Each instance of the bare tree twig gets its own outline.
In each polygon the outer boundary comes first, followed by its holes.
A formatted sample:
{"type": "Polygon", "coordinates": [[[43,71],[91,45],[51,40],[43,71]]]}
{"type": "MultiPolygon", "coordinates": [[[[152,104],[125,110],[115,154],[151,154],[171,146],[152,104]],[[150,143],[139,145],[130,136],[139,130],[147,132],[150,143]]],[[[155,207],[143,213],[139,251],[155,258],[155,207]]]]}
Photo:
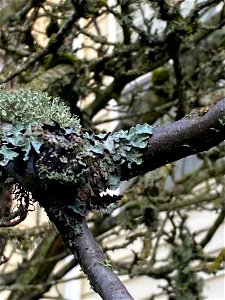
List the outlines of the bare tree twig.
{"type": "Polygon", "coordinates": [[[214,235],[216,231],[222,223],[224,221],[225,215],[225,208],[223,208],[220,213],[217,217],[214,223],[207,232],[205,236],[199,244],[200,244],[203,249],[210,241],[214,235]]]}
{"type": "Polygon", "coordinates": [[[11,80],[16,77],[39,61],[48,54],[54,52],[56,52],[58,48],[62,45],[65,34],[70,30],[74,23],[81,16],[78,16],[76,11],[72,13],[72,14],[64,24],[53,38],[51,38],[47,46],[40,52],[36,54],[26,61],[23,66],[22,66],[16,71],[12,74],[5,78],[3,82],[4,83],[11,80]]]}

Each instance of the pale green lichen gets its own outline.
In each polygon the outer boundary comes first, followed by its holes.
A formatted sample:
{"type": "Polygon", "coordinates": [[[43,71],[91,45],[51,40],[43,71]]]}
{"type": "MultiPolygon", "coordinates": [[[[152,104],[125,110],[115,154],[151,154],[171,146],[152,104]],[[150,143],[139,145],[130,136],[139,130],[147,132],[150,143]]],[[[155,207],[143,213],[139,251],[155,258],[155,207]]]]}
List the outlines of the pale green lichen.
{"type": "Polygon", "coordinates": [[[125,131],[121,130],[111,135],[97,135],[86,133],[86,138],[93,142],[84,146],[86,151],[90,151],[97,154],[102,154],[106,151],[109,152],[112,157],[114,162],[121,164],[128,162],[128,168],[131,168],[133,162],[139,165],[142,163],[142,154],[140,150],[145,148],[147,145],[149,136],[152,134],[152,126],[145,124],[141,125],[139,124],[134,127],[130,128],[131,129],[125,131]]]}
{"type": "Polygon", "coordinates": [[[5,89],[1,87],[0,90],[0,120],[10,122],[14,124],[14,125],[20,123],[26,125],[39,125],[43,123],[52,119],[60,123],[61,126],[67,127],[79,128],[80,126],[78,118],[70,116],[69,108],[59,98],[55,98],[51,97],[45,92],[37,91],[29,89],[11,90],[5,89]]]}
{"type": "MultiPolygon", "coordinates": [[[[43,177],[50,179],[55,180],[62,183],[73,183],[76,181],[76,177],[72,172],[71,174],[70,170],[66,170],[63,172],[58,172],[54,170],[55,171],[48,172],[48,169],[46,173],[45,171],[45,176],[43,177]]],[[[42,165],[39,170],[39,175],[41,179],[43,173],[46,169],[42,165]]]]}
{"type": "Polygon", "coordinates": [[[225,117],[223,115],[220,119],[219,117],[219,121],[221,125],[225,125],[225,117]]]}
{"type": "Polygon", "coordinates": [[[0,165],[4,166],[18,157],[26,162],[27,172],[38,176],[47,189],[53,189],[58,191],[54,197],[60,201],[66,192],[69,200],[66,206],[75,213],[83,216],[89,211],[95,209],[103,209],[118,200],[117,196],[109,197],[105,195],[102,201],[99,195],[108,189],[118,189],[121,179],[121,165],[125,165],[131,169],[134,164],[141,165],[144,151],[149,143],[149,139],[152,134],[152,127],[147,124],[137,125],[125,131],[121,130],[112,134],[98,134],[80,129],[79,121],[71,116],[67,107],[57,99],[52,99],[45,93],[29,90],[12,91],[0,90],[0,117],[2,121],[9,122],[5,128],[4,122],[0,124],[1,143],[0,154],[0,165]],[[34,166],[32,159],[36,154],[34,166]],[[66,186],[67,191],[63,190],[66,186]]]}
{"type": "Polygon", "coordinates": [[[34,149],[36,153],[39,153],[40,147],[44,142],[42,138],[43,131],[41,127],[44,123],[53,120],[57,122],[64,127],[72,127],[79,131],[80,129],[80,124],[78,118],[72,117],[67,106],[58,98],[53,98],[42,92],[28,89],[26,90],[11,90],[5,89],[0,85],[0,120],[2,123],[0,129],[2,145],[0,149],[0,153],[3,157],[0,161],[0,166],[5,166],[12,160],[18,156],[18,152],[15,150],[20,148],[24,152],[23,160],[25,161],[29,159],[30,150],[34,149]],[[12,126],[6,125],[5,127],[4,122],[12,124],[12,126]]]}
{"type": "Polygon", "coordinates": [[[19,154],[3,145],[0,150],[0,154],[4,155],[3,156],[3,158],[0,162],[1,167],[2,166],[6,166],[10,160],[12,160],[18,156],[19,154]]]}
{"type": "Polygon", "coordinates": [[[81,130],[77,132],[73,129],[68,130],[60,129],[48,134],[45,143],[46,150],[42,151],[36,164],[36,170],[41,179],[55,188],[58,187],[63,196],[59,197],[59,202],[66,192],[63,187],[67,186],[68,193],[72,193],[71,200],[68,207],[75,213],[84,216],[89,210],[106,208],[109,204],[114,203],[118,200],[117,196],[108,196],[104,195],[101,199],[100,194],[108,189],[115,190],[119,187],[121,180],[121,165],[125,164],[128,168],[132,168],[134,164],[141,164],[144,151],[149,143],[149,139],[152,134],[152,127],[147,124],[138,125],[126,131],[119,131],[113,134],[95,134],[89,131],[81,130]]]}
{"type": "Polygon", "coordinates": [[[106,259],[104,260],[99,262],[99,264],[100,264],[107,268],[111,270],[113,270],[112,262],[110,260],[106,259]]]}
{"type": "Polygon", "coordinates": [[[42,132],[37,133],[34,135],[31,128],[29,125],[26,129],[26,126],[21,124],[17,124],[17,125],[11,127],[10,130],[8,128],[4,129],[4,127],[0,129],[2,146],[0,149],[0,153],[3,155],[3,159],[0,161],[0,165],[2,166],[6,166],[10,160],[12,160],[19,155],[15,150],[19,148],[24,152],[24,155],[23,160],[25,161],[29,159],[29,154],[32,148],[38,153],[40,153],[40,148],[43,143],[43,141],[40,136],[42,132]]]}

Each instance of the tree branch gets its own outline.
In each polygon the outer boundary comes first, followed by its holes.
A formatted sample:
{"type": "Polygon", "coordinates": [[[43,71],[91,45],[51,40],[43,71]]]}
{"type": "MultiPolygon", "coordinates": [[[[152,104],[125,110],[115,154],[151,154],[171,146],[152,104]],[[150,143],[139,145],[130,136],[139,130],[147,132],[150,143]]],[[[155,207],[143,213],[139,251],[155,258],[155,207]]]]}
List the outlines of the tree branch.
{"type": "Polygon", "coordinates": [[[223,207],[220,213],[217,217],[212,227],[210,227],[206,234],[200,243],[199,243],[203,249],[208,243],[209,243],[217,230],[224,220],[225,216],[225,208],[223,207]]]}
{"type": "Polygon", "coordinates": [[[20,67],[13,73],[6,77],[3,82],[4,83],[11,80],[25,71],[39,61],[48,54],[54,52],[56,52],[61,45],[62,45],[65,35],[72,27],[74,23],[80,16],[79,17],[76,11],[72,13],[72,14],[60,29],[55,36],[51,39],[50,40],[47,46],[40,52],[35,55],[31,58],[29,59],[20,67]]]}
{"type": "Polygon", "coordinates": [[[42,145],[39,154],[32,149],[26,155],[29,160],[24,160],[23,145],[20,149],[20,144],[15,143],[16,159],[12,154],[13,133],[9,141],[3,136],[2,156],[11,154],[8,158],[9,162],[3,169],[12,176],[33,195],[45,209],[50,219],[57,227],[64,241],[73,254],[77,255],[79,263],[87,275],[95,291],[99,293],[105,300],[133,299],[118,278],[108,266],[106,257],[88,229],[85,219],[87,212],[97,208],[106,207],[109,203],[117,201],[117,197],[104,197],[100,198],[99,193],[108,187],[115,187],[122,180],[128,179],[189,155],[203,151],[217,145],[225,139],[224,121],[225,113],[225,98],[210,107],[205,107],[193,112],[188,116],[176,122],[162,126],[156,127],[151,131],[151,127],[138,125],[128,131],[120,131],[114,134],[98,135],[85,131],[74,129],[65,130],[56,122],[51,124],[45,123],[43,127],[34,127],[32,132],[27,133],[24,127],[19,132],[22,140],[21,144],[30,142],[32,136],[38,135],[42,145]],[[43,186],[45,191],[43,196],[43,186]]]}
{"type": "Polygon", "coordinates": [[[149,138],[148,145],[143,153],[143,163],[139,165],[132,164],[132,168],[128,173],[127,165],[122,165],[121,170],[121,179],[126,180],[138,175],[143,174],[149,171],[153,170],[166,164],[180,159],[196,153],[208,150],[222,142],[225,138],[225,132],[222,119],[223,119],[225,112],[225,99],[222,99],[209,107],[193,111],[187,116],[182,119],[172,123],[154,128],[152,136],[149,138]]]}
{"type": "Polygon", "coordinates": [[[77,234],[72,225],[66,226],[66,234],[65,231],[65,224],[67,217],[64,210],[61,218],[58,219],[56,211],[60,212],[60,210],[57,206],[54,211],[54,212],[46,206],[45,208],[47,213],[50,219],[54,223],[61,234],[64,241],[67,246],[78,260],[80,265],[85,273],[88,275],[88,278],[93,289],[105,300],[127,300],[133,299],[112,269],[106,266],[107,258],[98,244],[95,240],[92,234],[87,225],[85,218],[83,218],[79,221],[82,227],[82,234],[77,234]]]}

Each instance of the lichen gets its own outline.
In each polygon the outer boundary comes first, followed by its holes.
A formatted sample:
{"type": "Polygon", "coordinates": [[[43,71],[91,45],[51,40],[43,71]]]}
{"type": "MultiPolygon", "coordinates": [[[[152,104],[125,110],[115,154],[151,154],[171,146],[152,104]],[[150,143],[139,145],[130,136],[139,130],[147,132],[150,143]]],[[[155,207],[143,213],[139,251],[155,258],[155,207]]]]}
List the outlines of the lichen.
{"type": "Polygon", "coordinates": [[[65,127],[67,126],[75,128],[79,128],[80,126],[78,118],[72,117],[67,106],[58,98],[50,97],[47,93],[39,91],[29,89],[11,90],[5,89],[0,85],[0,118],[1,122],[5,121],[10,122],[14,125],[19,123],[25,125],[39,125],[43,123],[52,119],[58,122],[65,127]]]}
{"type": "Polygon", "coordinates": [[[36,153],[40,154],[40,148],[44,141],[41,138],[41,132],[33,132],[34,128],[29,126],[27,127],[21,124],[17,124],[16,126],[10,128],[10,130],[7,128],[0,128],[1,140],[2,145],[0,149],[0,154],[2,155],[2,159],[0,161],[0,166],[6,166],[10,160],[12,160],[20,154],[17,151],[18,149],[22,150],[23,156],[23,160],[25,161],[29,159],[30,150],[34,149],[36,153]]]}
{"type": "Polygon", "coordinates": [[[165,83],[169,78],[170,74],[169,75],[169,70],[164,67],[160,67],[158,68],[152,72],[152,76],[151,80],[153,85],[161,85],[165,83]]]}
{"type": "Polygon", "coordinates": [[[214,273],[218,271],[218,270],[224,266],[225,266],[225,248],[223,249],[222,249],[213,262],[207,266],[207,271],[210,273],[214,273]]]}
{"type": "Polygon", "coordinates": [[[1,134],[0,165],[5,166],[18,157],[26,162],[27,172],[39,178],[45,190],[45,194],[51,196],[57,211],[64,196],[67,200],[64,204],[71,213],[72,219],[74,214],[83,216],[89,211],[96,209],[104,209],[109,205],[116,202],[120,197],[105,195],[101,198],[100,194],[108,189],[114,190],[118,188],[121,180],[121,165],[126,164],[129,169],[134,164],[141,164],[144,149],[148,146],[148,140],[152,133],[152,127],[147,124],[139,125],[125,131],[121,130],[112,134],[95,134],[80,128],[79,121],[71,116],[67,108],[59,99],[51,98],[45,93],[30,90],[10,91],[2,89],[0,93],[0,117],[3,121],[10,122],[11,127],[0,125],[1,134]],[[35,155],[35,159],[31,160],[35,155]]]}
{"type": "Polygon", "coordinates": [[[99,262],[99,264],[100,264],[105,267],[111,270],[113,270],[112,262],[110,260],[106,259],[104,260],[99,262]]]}
{"type": "Polygon", "coordinates": [[[44,142],[42,138],[43,131],[42,126],[45,122],[52,119],[56,122],[65,127],[70,125],[78,131],[80,130],[80,126],[79,121],[76,117],[72,117],[67,106],[58,98],[53,98],[42,92],[28,89],[26,90],[8,90],[0,86],[0,116],[1,124],[0,128],[1,138],[1,147],[0,152],[1,156],[0,165],[5,166],[12,160],[19,155],[18,149],[22,150],[23,154],[23,160],[25,161],[29,159],[29,155],[32,149],[34,149],[36,153],[40,154],[40,148],[44,142]],[[3,125],[7,121],[7,126],[3,125]]]}
{"type": "Polygon", "coordinates": [[[100,194],[108,189],[114,190],[118,188],[121,181],[120,169],[122,164],[126,164],[130,169],[133,164],[139,164],[142,162],[143,150],[148,146],[148,140],[152,133],[152,127],[146,124],[142,124],[132,128],[128,131],[119,131],[113,134],[99,134],[97,135],[92,132],[83,130],[77,131],[71,128],[69,129],[59,128],[53,132],[44,131],[43,138],[45,142],[45,148],[40,155],[36,167],[39,176],[42,180],[52,184],[54,188],[59,187],[59,199],[65,196],[65,190],[71,190],[72,196],[66,197],[71,199],[67,207],[75,213],[83,216],[89,211],[96,209],[103,209],[112,203],[114,203],[120,198],[116,196],[112,197],[108,195],[100,196],[100,194]],[[63,187],[61,190],[60,185],[63,187]]]}
{"type": "Polygon", "coordinates": [[[219,121],[221,125],[225,125],[225,117],[223,115],[220,119],[219,117],[219,121]]]}
{"type": "Polygon", "coordinates": [[[72,182],[76,185],[85,186],[91,181],[90,176],[93,170],[94,179],[98,182],[98,192],[104,191],[108,188],[113,190],[117,189],[120,183],[120,165],[127,164],[130,169],[133,163],[138,164],[142,164],[142,150],[148,145],[148,140],[152,133],[152,127],[147,124],[134,126],[128,131],[121,130],[113,134],[94,134],[93,132],[82,130],[78,132],[75,130],[63,131],[63,130],[53,133],[45,133],[44,138],[47,145],[48,143],[48,152],[44,152],[41,158],[41,162],[39,166],[39,174],[41,178],[45,178],[62,182],[72,182]],[[51,161],[48,159],[51,154],[51,161]],[[54,159],[58,161],[53,163],[54,159]],[[57,164],[57,170],[54,169],[57,164]]]}
{"type": "Polygon", "coordinates": [[[103,154],[106,152],[110,153],[111,156],[114,163],[119,164],[128,163],[128,168],[132,168],[132,163],[141,164],[142,162],[142,154],[140,150],[145,148],[147,146],[149,137],[152,133],[152,127],[147,124],[140,125],[139,124],[134,127],[130,128],[130,130],[125,131],[121,130],[113,134],[109,135],[97,135],[86,133],[86,139],[93,142],[85,145],[85,149],[94,153],[103,154]]]}

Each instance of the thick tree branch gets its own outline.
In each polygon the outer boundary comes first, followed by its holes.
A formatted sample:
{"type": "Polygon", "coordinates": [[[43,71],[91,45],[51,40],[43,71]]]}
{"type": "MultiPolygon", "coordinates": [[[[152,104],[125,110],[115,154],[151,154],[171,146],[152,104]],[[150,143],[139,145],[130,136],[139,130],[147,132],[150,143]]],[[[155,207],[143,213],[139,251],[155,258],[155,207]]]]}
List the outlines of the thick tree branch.
{"type": "Polygon", "coordinates": [[[62,236],[64,241],[67,246],[78,260],[80,265],[85,273],[88,275],[88,278],[93,289],[105,300],[127,300],[133,299],[119,279],[117,275],[113,272],[111,268],[107,266],[107,258],[98,244],[95,240],[92,234],[87,225],[85,218],[83,218],[79,221],[82,227],[82,234],[77,234],[72,225],[66,226],[66,232],[65,227],[66,219],[71,216],[68,216],[64,213],[61,218],[56,217],[58,210],[60,214],[60,210],[57,206],[53,212],[49,207],[45,207],[46,211],[49,216],[51,221],[53,221],[62,236]]]}
{"type": "Polygon", "coordinates": [[[22,131],[17,130],[10,138],[2,136],[2,155],[6,157],[2,162],[4,171],[14,177],[20,184],[33,193],[34,198],[44,207],[51,221],[55,224],[68,248],[76,255],[81,266],[88,277],[95,291],[99,293],[104,299],[133,299],[131,297],[117,277],[108,266],[106,258],[101,249],[95,241],[86,224],[85,216],[90,210],[107,206],[110,202],[114,202],[119,199],[105,196],[100,198],[99,193],[108,187],[116,187],[120,181],[130,178],[192,154],[207,150],[223,141],[225,137],[224,123],[225,109],[225,98],[213,105],[193,112],[189,116],[170,124],[153,128],[153,130],[147,125],[142,126],[138,125],[126,132],[122,131],[113,134],[103,135],[96,135],[92,133],[76,129],[64,130],[58,123],[46,124],[42,127],[35,127],[28,133],[22,126],[22,131]],[[11,146],[14,141],[14,135],[20,135],[22,145],[38,134],[39,141],[42,145],[38,153],[31,150],[27,155],[28,159],[24,161],[23,147],[19,148],[21,144],[15,143],[16,159],[12,154],[11,146]],[[4,167],[4,162],[8,156],[9,163],[4,167]],[[43,196],[43,186],[45,191],[43,196]]]}
{"type": "Polygon", "coordinates": [[[83,220],[83,234],[77,237],[75,252],[77,254],[79,262],[80,262],[85,272],[89,274],[89,279],[91,284],[98,293],[105,299],[114,300],[112,299],[118,300],[133,299],[122,284],[116,275],[108,267],[104,266],[107,259],[99,245],[97,244],[88,228],[85,220],[83,220]]]}
{"type": "Polygon", "coordinates": [[[209,107],[193,111],[187,116],[180,120],[173,123],[157,127],[154,128],[153,133],[148,142],[148,146],[143,153],[143,163],[139,165],[132,164],[132,169],[128,171],[127,166],[123,165],[121,169],[122,175],[122,180],[126,180],[149,171],[153,170],[166,164],[196,153],[208,150],[222,142],[225,138],[225,129],[222,120],[225,114],[225,99],[222,99],[209,107]]]}

